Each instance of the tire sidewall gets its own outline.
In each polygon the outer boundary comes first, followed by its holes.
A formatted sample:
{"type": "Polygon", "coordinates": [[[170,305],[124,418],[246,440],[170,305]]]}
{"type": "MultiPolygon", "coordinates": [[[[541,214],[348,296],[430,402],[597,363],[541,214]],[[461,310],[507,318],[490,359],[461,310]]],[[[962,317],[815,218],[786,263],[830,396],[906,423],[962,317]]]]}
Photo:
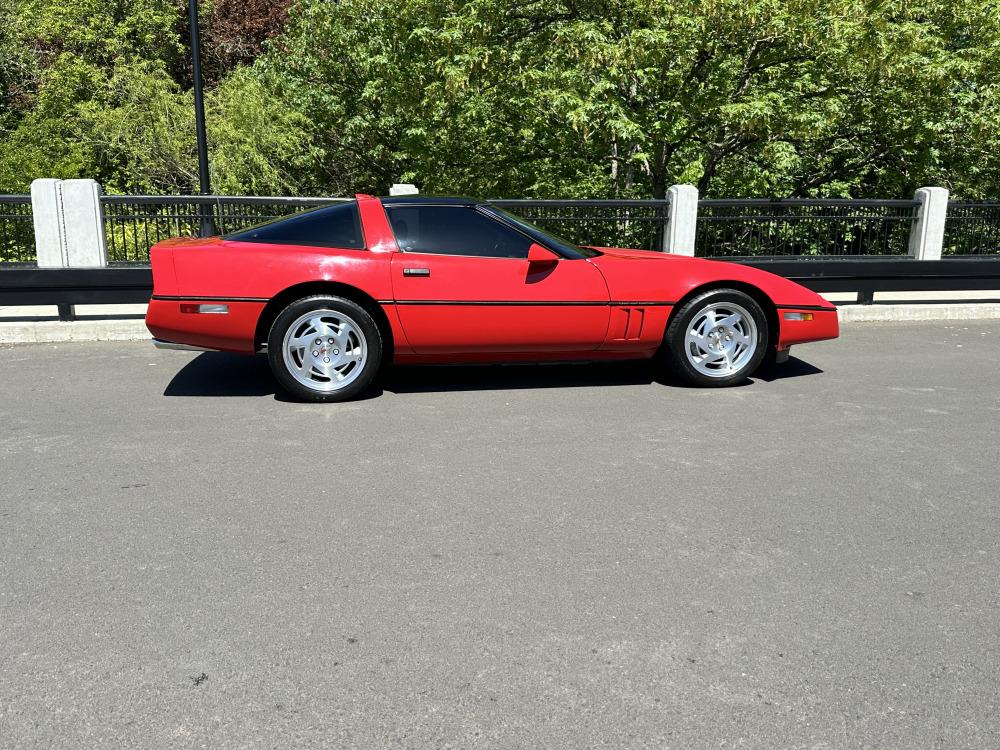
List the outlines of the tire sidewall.
{"type": "Polygon", "coordinates": [[[348,400],[356,397],[369,387],[380,369],[383,353],[382,337],[377,325],[369,312],[353,301],[335,296],[317,295],[300,299],[291,303],[278,314],[271,327],[268,337],[267,355],[271,369],[280,386],[291,395],[300,400],[318,402],[332,402],[348,400]],[[330,392],[326,392],[310,389],[295,379],[288,370],[283,354],[284,337],[289,326],[307,311],[326,309],[343,313],[355,321],[366,339],[367,358],[362,371],[356,379],[343,389],[330,392]]]}
{"type": "Polygon", "coordinates": [[[699,295],[685,304],[670,323],[665,337],[669,362],[675,373],[688,382],[703,387],[724,387],[744,382],[757,371],[767,355],[770,332],[765,314],[759,303],[749,295],[736,289],[714,289],[699,295]],[[697,314],[707,305],[725,302],[736,304],[744,308],[751,316],[757,329],[757,347],[752,358],[740,371],[721,378],[710,377],[696,370],[688,359],[685,349],[686,332],[697,314]]]}

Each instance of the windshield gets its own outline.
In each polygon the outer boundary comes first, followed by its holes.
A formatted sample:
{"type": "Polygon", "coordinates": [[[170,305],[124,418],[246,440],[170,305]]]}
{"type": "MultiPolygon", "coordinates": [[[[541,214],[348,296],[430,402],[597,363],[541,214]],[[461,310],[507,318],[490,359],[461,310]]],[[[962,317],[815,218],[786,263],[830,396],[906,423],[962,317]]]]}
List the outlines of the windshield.
{"type": "Polygon", "coordinates": [[[601,254],[597,251],[590,248],[578,246],[517,216],[495,206],[488,205],[481,208],[501,217],[541,244],[555,250],[565,257],[570,259],[591,258],[601,254]]]}

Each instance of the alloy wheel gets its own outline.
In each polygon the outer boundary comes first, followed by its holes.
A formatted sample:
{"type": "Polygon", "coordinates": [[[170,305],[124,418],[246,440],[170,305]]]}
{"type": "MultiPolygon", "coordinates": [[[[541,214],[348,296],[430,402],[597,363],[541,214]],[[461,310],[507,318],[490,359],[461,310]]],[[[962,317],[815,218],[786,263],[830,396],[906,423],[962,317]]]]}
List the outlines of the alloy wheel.
{"type": "Polygon", "coordinates": [[[731,302],[717,302],[706,306],[693,316],[692,321],[685,334],[684,349],[688,361],[697,372],[712,378],[724,378],[738,373],[752,360],[757,349],[759,338],[756,323],[748,311],[739,305],[731,302]]]}
{"type": "Polygon", "coordinates": [[[310,389],[322,392],[331,392],[343,389],[355,381],[364,369],[368,354],[367,342],[359,325],[350,317],[341,312],[326,309],[308,311],[295,320],[286,330],[283,340],[282,354],[287,370],[296,381],[310,389]]]}

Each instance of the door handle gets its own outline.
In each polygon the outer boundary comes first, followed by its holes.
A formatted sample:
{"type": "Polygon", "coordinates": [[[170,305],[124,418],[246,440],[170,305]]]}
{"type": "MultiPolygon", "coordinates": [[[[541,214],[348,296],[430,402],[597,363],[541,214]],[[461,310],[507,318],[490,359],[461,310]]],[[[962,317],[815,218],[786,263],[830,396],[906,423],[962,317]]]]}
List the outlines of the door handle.
{"type": "Polygon", "coordinates": [[[424,277],[430,277],[430,268],[403,268],[403,276],[424,277]]]}

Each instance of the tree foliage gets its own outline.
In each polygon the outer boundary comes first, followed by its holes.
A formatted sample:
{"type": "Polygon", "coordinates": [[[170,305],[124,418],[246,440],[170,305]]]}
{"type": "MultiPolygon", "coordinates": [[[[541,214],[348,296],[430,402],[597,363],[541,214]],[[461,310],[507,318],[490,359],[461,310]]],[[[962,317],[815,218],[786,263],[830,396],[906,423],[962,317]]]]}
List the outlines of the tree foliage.
{"type": "MultiPolygon", "coordinates": [[[[342,0],[256,0],[240,3],[203,4],[205,57],[209,64],[208,119],[214,186],[229,193],[385,193],[392,181],[412,181],[428,192],[514,197],[661,197],[672,182],[693,182],[708,196],[904,196],[921,184],[944,184],[965,198],[1000,195],[1000,8],[995,0],[887,2],[879,0],[342,0]]],[[[185,9],[177,0],[76,1],[18,0],[0,31],[2,102],[0,106],[0,190],[24,190],[34,176],[93,176],[110,191],[190,192],[196,184],[185,9]]]]}

